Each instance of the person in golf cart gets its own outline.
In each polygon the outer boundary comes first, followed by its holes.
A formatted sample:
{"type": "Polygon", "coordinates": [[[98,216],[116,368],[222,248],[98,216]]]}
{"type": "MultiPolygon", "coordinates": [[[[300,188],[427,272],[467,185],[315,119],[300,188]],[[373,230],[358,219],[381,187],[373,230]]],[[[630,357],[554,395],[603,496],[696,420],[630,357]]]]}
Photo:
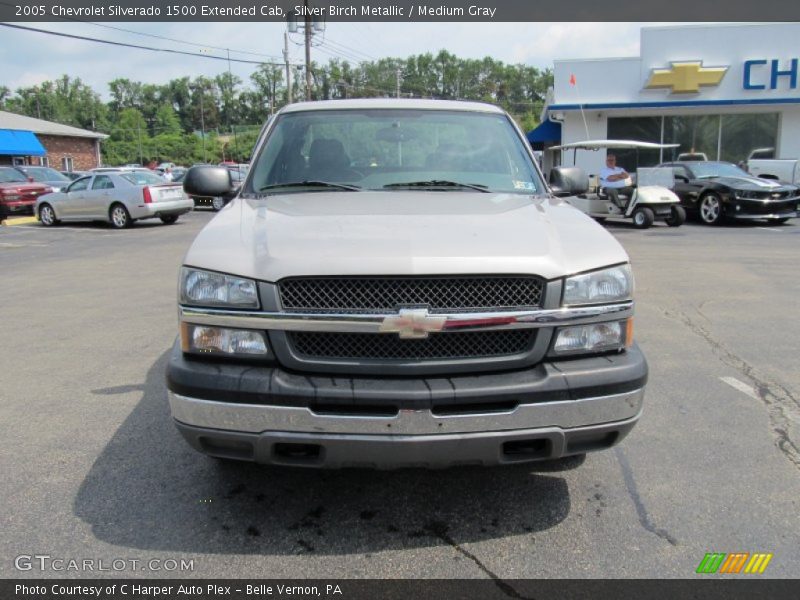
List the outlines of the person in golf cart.
{"type": "Polygon", "coordinates": [[[600,185],[603,193],[615,204],[620,208],[624,210],[627,202],[633,195],[633,188],[630,184],[630,180],[631,176],[623,168],[616,165],[616,156],[612,153],[608,153],[606,157],[606,165],[600,170],[600,185]],[[625,197],[624,201],[621,196],[625,197]]]}

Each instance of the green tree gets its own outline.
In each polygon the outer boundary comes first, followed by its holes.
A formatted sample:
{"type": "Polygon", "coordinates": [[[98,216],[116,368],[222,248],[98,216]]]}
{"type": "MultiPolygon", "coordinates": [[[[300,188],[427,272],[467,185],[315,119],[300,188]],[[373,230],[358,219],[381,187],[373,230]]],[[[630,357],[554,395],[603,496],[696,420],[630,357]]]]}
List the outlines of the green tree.
{"type": "Polygon", "coordinates": [[[156,112],[154,122],[154,129],[157,135],[166,134],[181,134],[182,130],[180,121],[173,107],[168,104],[162,104],[156,112]]]}

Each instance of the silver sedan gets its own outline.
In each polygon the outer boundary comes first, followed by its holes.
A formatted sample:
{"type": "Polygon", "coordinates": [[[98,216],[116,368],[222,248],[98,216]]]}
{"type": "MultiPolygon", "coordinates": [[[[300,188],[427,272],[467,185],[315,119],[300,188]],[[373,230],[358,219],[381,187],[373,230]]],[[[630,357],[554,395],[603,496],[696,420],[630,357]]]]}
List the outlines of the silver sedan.
{"type": "Polygon", "coordinates": [[[61,192],[43,195],[35,204],[35,215],[44,226],[53,226],[62,221],[104,221],[119,229],[129,227],[135,220],[157,218],[166,224],[175,223],[180,215],[192,210],[194,203],[184,192],[180,184],[171,184],[152,172],[145,170],[120,170],[92,173],[74,181],[61,192]]]}

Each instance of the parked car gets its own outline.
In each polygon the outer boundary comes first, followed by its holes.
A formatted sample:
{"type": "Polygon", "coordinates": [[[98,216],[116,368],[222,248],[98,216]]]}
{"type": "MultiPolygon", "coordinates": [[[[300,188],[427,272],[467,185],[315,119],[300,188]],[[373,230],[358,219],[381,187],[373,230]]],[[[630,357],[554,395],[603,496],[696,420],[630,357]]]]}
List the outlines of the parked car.
{"type": "Polygon", "coordinates": [[[172,170],[172,182],[177,183],[181,183],[188,169],[184,167],[177,167],[172,170]]]}
{"type": "Polygon", "coordinates": [[[117,172],[141,172],[153,174],[154,172],[153,170],[143,167],[132,167],[124,166],[122,167],[97,167],[92,169],[87,173],[94,174],[98,173],[117,172]]]}
{"type": "Polygon", "coordinates": [[[753,150],[743,166],[744,170],[754,176],[766,179],[771,179],[791,184],[800,185],[800,160],[796,159],[782,159],[774,157],[774,148],[764,148],[753,150]]]}
{"type": "MultiPolygon", "coordinates": [[[[625,437],[639,419],[647,374],[645,358],[633,342],[633,280],[628,257],[618,241],[592,219],[550,193],[523,133],[507,113],[488,104],[423,100],[372,99],[298,103],[284,107],[261,134],[252,167],[237,198],[204,227],[187,252],[179,278],[180,335],[168,362],[167,383],[173,422],[196,450],[218,457],[304,467],[497,465],[555,458],[609,448],[625,437]],[[356,168],[352,165],[367,152],[375,153],[375,166],[356,168]]],[[[231,193],[233,183],[225,166],[198,166],[189,170],[183,186],[193,196],[214,197],[231,193]]],[[[569,183],[571,193],[584,193],[585,186],[569,183]]]]}
{"type": "Polygon", "coordinates": [[[27,177],[35,182],[44,184],[50,186],[53,192],[57,192],[70,183],[70,179],[54,169],[42,166],[19,166],[15,168],[21,172],[27,177]]]}
{"type": "Polygon", "coordinates": [[[90,173],[87,171],[60,171],[60,173],[66,177],[71,181],[73,181],[81,177],[85,176],[90,173]]]}
{"type": "Polygon", "coordinates": [[[720,223],[726,218],[741,220],[766,220],[771,223],[782,223],[796,216],[800,199],[800,187],[753,176],[732,163],[711,161],[692,161],[688,162],[669,162],[658,166],[672,167],[675,183],[675,190],[687,212],[697,215],[702,222],[710,225],[720,223]]]}
{"type": "Polygon", "coordinates": [[[708,157],[705,153],[699,152],[689,152],[678,154],[676,161],[682,162],[695,161],[709,161],[708,157]]]}
{"type": "Polygon", "coordinates": [[[9,216],[20,215],[34,215],[34,207],[37,199],[46,194],[50,194],[52,189],[49,185],[29,181],[28,177],[14,167],[0,167],[0,210],[1,220],[9,216]]]}
{"type": "Polygon", "coordinates": [[[175,223],[180,215],[192,210],[193,202],[183,194],[182,186],[169,184],[160,177],[145,169],[106,171],[101,169],[97,172],[76,180],[61,192],[48,195],[36,203],[36,215],[43,226],[53,226],[62,221],[105,221],[119,229],[128,227],[138,220],[158,218],[165,224],[175,223]]]}

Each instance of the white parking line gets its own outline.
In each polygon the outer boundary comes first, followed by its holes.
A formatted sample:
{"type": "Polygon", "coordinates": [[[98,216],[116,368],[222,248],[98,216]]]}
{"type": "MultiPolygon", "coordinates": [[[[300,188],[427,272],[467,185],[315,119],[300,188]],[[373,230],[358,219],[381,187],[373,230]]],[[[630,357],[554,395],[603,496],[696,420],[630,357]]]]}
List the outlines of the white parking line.
{"type": "Polygon", "coordinates": [[[752,387],[732,377],[719,377],[720,380],[750,397],[754,399],[759,400],[760,398],[752,387]]]}
{"type": "Polygon", "coordinates": [[[31,243],[19,244],[3,242],[0,242],[0,247],[14,248],[35,247],[45,247],[51,245],[49,244],[31,243]]]}
{"type": "Polygon", "coordinates": [[[765,227],[757,227],[757,229],[776,232],[783,232],[783,230],[781,229],[765,227]]]}

